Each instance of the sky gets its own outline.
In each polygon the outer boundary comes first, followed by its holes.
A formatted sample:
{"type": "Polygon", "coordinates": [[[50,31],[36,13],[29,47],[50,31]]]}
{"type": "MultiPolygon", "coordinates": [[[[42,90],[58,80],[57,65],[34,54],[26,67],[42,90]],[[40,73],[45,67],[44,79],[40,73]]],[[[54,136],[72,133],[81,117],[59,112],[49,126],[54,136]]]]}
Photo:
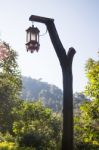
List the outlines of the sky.
{"type": "MultiPolygon", "coordinates": [[[[37,15],[45,17],[53,18],[60,38],[63,45],[66,51],[67,52],[70,47],[74,47],[76,51],[73,62],[73,92],[83,92],[84,88],[87,83],[87,79],[85,73],[85,67],[86,61],[90,58],[97,60],[98,56],[97,52],[99,51],[99,0],[0,0],[0,39],[7,42],[11,47],[17,51],[18,55],[18,64],[22,75],[30,77],[34,79],[40,79],[45,82],[48,82],[49,84],[53,84],[57,86],[62,89],[62,74],[60,65],[48,33],[44,36],[40,36],[40,49],[38,53],[34,52],[33,54],[26,52],[25,42],[26,44],[26,29],[33,24],[29,20],[30,15],[37,15]]],[[[46,27],[44,24],[36,23],[34,22],[35,27],[38,27],[41,35],[46,32],[46,27]]]]}

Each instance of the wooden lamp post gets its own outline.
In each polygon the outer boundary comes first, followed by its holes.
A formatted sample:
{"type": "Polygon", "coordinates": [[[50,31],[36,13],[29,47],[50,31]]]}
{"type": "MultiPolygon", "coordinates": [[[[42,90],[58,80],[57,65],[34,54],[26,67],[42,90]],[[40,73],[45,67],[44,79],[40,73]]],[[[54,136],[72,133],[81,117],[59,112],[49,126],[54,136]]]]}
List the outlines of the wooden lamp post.
{"type": "MultiPolygon", "coordinates": [[[[62,141],[62,150],[73,150],[73,98],[72,81],[72,65],[73,57],[75,53],[76,52],[74,48],[69,48],[69,50],[67,54],[61,42],[59,37],[54,23],[54,19],[37,16],[32,15],[29,19],[31,21],[35,21],[40,23],[44,23],[47,27],[47,29],[48,31],[53,45],[58,58],[61,66],[63,77],[63,124],[62,141]]],[[[32,53],[35,49],[36,50],[38,51],[39,47],[39,40],[38,42],[36,37],[34,41],[32,41],[30,37],[30,43],[29,43],[27,42],[26,46],[28,47],[27,50],[30,50],[32,53]],[[37,49],[33,47],[35,47],[35,42],[37,45],[37,49]],[[33,45],[31,46],[29,46],[29,44],[33,45]]],[[[31,29],[28,29],[30,30],[26,30],[28,36],[28,31],[31,36],[31,29]]],[[[37,37],[39,33],[38,30],[36,34],[35,36],[37,37]]],[[[28,39],[27,40],[28,42],[28,39]]]]}

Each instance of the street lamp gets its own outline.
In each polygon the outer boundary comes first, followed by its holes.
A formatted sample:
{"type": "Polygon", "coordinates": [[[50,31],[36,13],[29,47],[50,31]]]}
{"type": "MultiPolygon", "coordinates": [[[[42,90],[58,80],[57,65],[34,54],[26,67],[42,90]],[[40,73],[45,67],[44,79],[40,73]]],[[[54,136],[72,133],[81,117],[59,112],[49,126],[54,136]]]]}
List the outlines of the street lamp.
{"type": "MultiPolygon", "coordinates": [[[[56,53],[59,60],[62,71],[63,79],[63,124],[62,141],[62,150],[73,150],[73,97],[72,80],[73,82],[72,73],[72,65],[73,57],[75,53],[76,52],[74,48],[71,47],[67,53],[66,52],[61,42],[59,37],[54,23],[54,19],[48,18],[33,15],[28,19],[31,21],[35,21],[40,23],[44,23],[47,27],[48,32],[54,48],[56,53]]],[[[27,42],[26,46],[28,46],[28,47],[27,51],[29,48],[31,52],[33,52],[35,48],[35,44],[32,40],[31,37],[27,42]],[[29,46],[30,42],[32,45],[33,46],[29,46]]],[[[29,33],[27,29],[27,34],[31,35],[32,30],[30,29],[29,28],[29,33]]],[[[36,41],[36,45],[37,43],[38,45],[38,41],[36,41]]],[[[36,46],[39,47],[39,46],[40,45],[36,46]]]]}
{"type": "Polygon", "coordinates": [[[28,52],[29,50],[32,54],[35,50],[38,52],[40,46],[39,41],[39,32],[40,32],[38,28],[33,26],[31,27],[30,27],[26,30],[27,34],[26,39],[26,48],[28,52]]]}

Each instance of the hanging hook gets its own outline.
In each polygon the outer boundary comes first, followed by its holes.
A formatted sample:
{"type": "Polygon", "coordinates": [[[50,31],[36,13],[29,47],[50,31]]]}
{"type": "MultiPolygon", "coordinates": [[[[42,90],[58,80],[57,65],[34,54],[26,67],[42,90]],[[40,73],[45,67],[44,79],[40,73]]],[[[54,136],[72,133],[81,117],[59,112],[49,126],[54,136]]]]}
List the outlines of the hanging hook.
{"type": "Polygon", "coordinates": [[[47,26],[46,29],[45,33],[44,33],[38,36],[43,36],[47,34],[47,26]]]}
{"type": "Polygon", "coordinates": [[[32,21],[32,27],[34,27],[34,21],[32,21]]]}

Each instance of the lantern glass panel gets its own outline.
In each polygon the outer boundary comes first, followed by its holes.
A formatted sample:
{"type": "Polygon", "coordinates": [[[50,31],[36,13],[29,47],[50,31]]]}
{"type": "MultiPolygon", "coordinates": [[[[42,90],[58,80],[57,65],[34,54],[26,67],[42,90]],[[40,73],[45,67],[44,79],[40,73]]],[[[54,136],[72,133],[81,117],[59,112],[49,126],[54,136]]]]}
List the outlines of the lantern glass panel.
{"type": "Polygon", "coordinates": [[[30,42],[31,38],[30,40],[30,32],[27,32],[27,37],[26,41],[27,43],[30,42]]]}
{"type": "Polygon", "coordinates": [[[36,41],[36,33],[31,33],[31,39],[32,41],[36,41]]]}

